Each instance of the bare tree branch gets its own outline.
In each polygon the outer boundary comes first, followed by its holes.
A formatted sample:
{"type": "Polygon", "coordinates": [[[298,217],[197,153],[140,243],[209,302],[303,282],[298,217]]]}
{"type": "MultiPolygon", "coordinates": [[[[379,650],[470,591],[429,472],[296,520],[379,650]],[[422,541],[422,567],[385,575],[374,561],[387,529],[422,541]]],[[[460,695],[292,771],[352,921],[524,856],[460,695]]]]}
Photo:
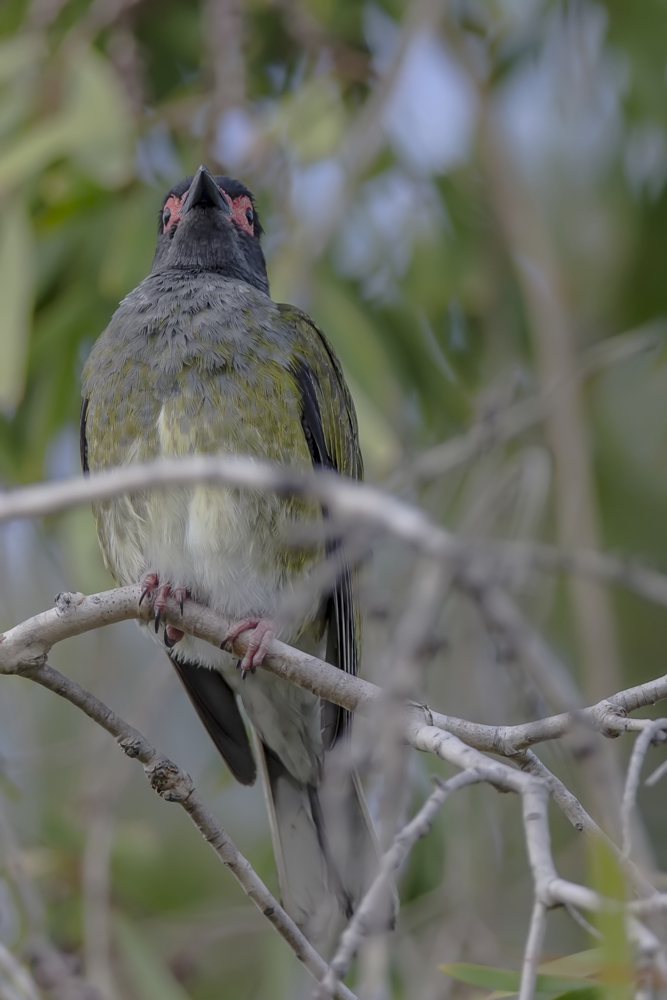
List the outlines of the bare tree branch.
{"type": "MultiPolygon", "coordinates": [[[[481,137],[496,214],[504,230],[515,265],[515,272],[533,338],[537,365],[542,386],[558,385],[559,391],[553,395],[553,406],[545,413],[546,430],[554,455],[556,467],[556,518],[560,543],[569,548],[597,549],[599,540],[597,503],[585,424],[584,405],[579,386],[579,364],[570,321],[564,303],[561,277],[547,228],[527,184],[522,183],[519,170],[486,95],[481,91],[481,137]]],[[[610,688],[617,688],[620,671],[613,618],[606,594],[596,584],[575,578],[570,581],[572,611],[583,656],[587,695],[598,699],[610,688]]]]}
{"type": "Polygon", "coordinates": [[[626,918],[626,933],[635,950],[635,958],[640,988],[636,990],[635,997],[640,1000],[644,997],[649,998],[662,993],[667,985],[667,959],[664,946],[652,931],[641,922],[634,917],[630,916],[626,918]]]}
{"type": "MultiPolygon", "coordinates": [[[[224,862],[303,963],[321,981],[327,967],[308,944],[199,799],[190,778],[150,746],[144,738],[88,692],[45,664],[52,643],[115,621],[150,618],[150,609],[139,605],[140,587],[134,586],[91,596],[60,594],[55,607],[5,632],[0,641],[0,673],[17,673],[34,680],[75,704],[116,737],[124,752],[141,760],[153,788],[166,798],[182,805],[224,862]]],[[[581,909],[612,909],[620,905],[586,888],[559,878],[551,854],[547,809],[550,793],[563,796],[556,779],[533,756],[521,755],[510,742],[516,761],[539,777],[488,758],[473,745],[468,745],[445,728],[461,729],[470,744],[477,735],[483,748],[499,754],[503,743],[497,738],[499,730],[441,716],[422,705],[405,704],[405,739],[412,747],[435,754],[466,773],[522,795],[525,835],[537,903],[526,952],[525,981],[529,982],[535,953],[539,948],[544,909],[566,903],[581,909]]],[[[372,715],[386,708],[387,694],[377,687],[275,640],[264,665],[268,670],[350,710],[372,715]]],[[[209,609],[188,600],[182,613],[175,601],[168,602],[164,620],[219,647],[224,642],[230,623],[209,609]]],[[[541,738],[554,738],[585,722],[604,733],[616,731],[617,711],[611,699],[595,707],[542,721],[541,738]]],[[[619,704],[640,704],[648,698],[667,697],[667,677],[615,696],[619,704]]],[[[657,895],[650,885],[634,878],[639,891],[654,895],[636,902],[631,911],[636,914],[667,910],[667,896],[657,895]]],[[[250,633],[243,633],[233,644],[234,654],[243,653],[250,633]]],[[[654,725],[645,720],[633,720],[648,732],[662,728],[664,721],[654,725]]],[[[394,869],[391,858],[382,865],[385,879],[394,869]]],[[[593,832],[594,826],[583,809],[578,814],[593,832]]],[[[350,993],[338,984],[336,995],[350,997],[350,993]]],[[[349,962],[350,938],[342,953],[349,962]]],[[[571,811],[576,800],[572,795],[565,805],[571,811]]],[[[365,908],[360,918],[363,927],[365,908]]]]}
{"type": "MultiPolygon", "coordinates": [[[[425,706],[408,706],[408,720],[429,721],[479,750],[512,757],[541,742],[558,739],[583,726],[609,737],[627,731],[644,729],[647,720],[627,719],[627,713],[667,698],[667,679],[667,675],[615,694],[594,706],[515,726],[488,726],[433,712],[425,706]]],[[[138,606],[139,585],[105,592],[87,597],[81,594],[58,594],[56,607],[31,618],[5,633],[0,644],[0,672],[19,672],[24,665],[43,662],[51,646],[61,640],[109,624],[130,619],[150,620],[150,608],[138,606]]],[[[328,664],[276,640],[265,663],[266,669],[352,711],[368,714],[385,693],[365,680],[345,674],[328,664]]],[[[163,619],[219,647],[226,637],[230,622],[210,609],[188,600],[182,614],[177,602],[169,602],[163,619]]],[[[241,654],[245,651],[246,632],[234,642],[234,652],[241,654]]]]}
{"type": "MultiPolygon", "coordinates": [[[[246,893],[288,945],[298,959],[319,982],[325,974],[328,967],[260,879],[244,856],[237,849],[221,825],[200,800],[190,776],[153,747],[142,734],[129,725],[92,694],[76,683],[33,655],[32,649],[29,658],[13,670],[2,669],[6,673],[17,673],[56,693],[77,707],[114,737],[125,754],[142,762],[150,786],[167,801],[176,802],[183,808],[223,863],[232,873],[246,893]]],[[[345,1000],[354,1000],[354,994],[340,983],[336,995],[345,1000]]]]}
{"type": "MultiPolygon", "coordinates": [[[[236,488],[300,494],[318,498],[343,525],[365,523],[387,531],[414,547],[436,575],[423,577],[427,601],[421,606],[417,631],[414,616],[405,623],[393,652],[398,670],[391,693],[275,640],[263,666],[280,677],[344,708],[385,721],[399,700],[401,727],[392,727],[394,743],[402,735],[409,746],[435,754],[463,772],[461,784],[480,779],[521,795],[529,863],[533,878],[535,903],[524,958],[522,996],[531,996],[548,908],[560,905],[591,910],[615,910],[624,905],[558,876],[551,853],[547,806],[550,795],[576,827],[592,837],[604,836],[577,800],[529,749],[538,743],[584,732],[612,737],[626,731],[642,731],[629,772],[625,812],[626,830],[634,803],[641,760],[649,743],[667,723],[628,718],[628,713],[667,697],[667,675],[615,694],[587,708],[564,667],[487,568],[498,563],[498,551],[460,541],[430,521],[423,512],[380,491],[327,474],[308,474],[236,457],[211,456],[119,469],[82,479],[19,490],[0,497],[0,520],[53,512],[87,500],[109,498],[124,492],[194,482],[220,482],[236,488]],[[487,726],[433,712],[426,706],[411,702],[413,660],[419,655],[419,636],[432,627],[435,594],[449,580],[477,606],[489,630],[526,663],[551,700],[569,710],[540,720],[509,727],[487,726]],[[520,766],[490,759],[485,752],[504,756],[520,766]]],[[[199,800],[189,777],[160,755],[136,732],[93,696],[49,667],[45,660],[53,643],[107,624],[132,618],[147,621],[152,610],[139,606],[139,585],[90,596],[61,593],[52,609],[24,622],[0,636],[0,672],[27,676],[72,701],[116,737],[125,752],[142,760],[152,786],[162,795],[181,804],[249,894],[320,983],[328,970],[199,800]]],[[[163,620],[218,647],[225,645],[231,621],[189,600],[183,609],[169,600],[163,620]]],[[[667,911],[667,897],[657,892],[626,854],[610,844],[641,898],[624,907],[636,917],[667,911]]],[[[365,924],[375,905],[370,894],[341,943],[338,968],[330,972],[327,989],[337,988],[339,996],[353,996],[338,981],[363,937],[365,924]]],[[[578,568],[626,582],[620,564],[594,553],[577,554],[578,568]]],[[[380,875],[386,880],[413,843],[414,826],[409,823],[384,859],[380,875]]],[[[663,600],[663,579],[630,573],[649,596],[663,600]]],[[[527,556],[564,569],[572,568],[563,557],[531,549],[527,556]]],[[[249,632],[236,638],[230,651],[244,653],[249,632]]],[[[500,561],[527,557],[517,548],[500,552],[500,561]]]]}
{"type": "MultiPolygon", "coordinates": [[[[35,516],[56,512],[85,501],[106,499],[143,488],[203,482],[217,482],[243,489],[266,490],[309,496],[325,504],[331,515],[346,523],[370,523],[390,532],[430,558],[450,561],[460,550],[456,540],[449,532],[432,522],[424,512],[377,489],[327,472],[303,472],[236,456],[193,456],[183,459],[165,460],[97,473],[85,479],[74,479],[17,490],[0,498],[0,521],[22,516],[35,516]]],[[[566,668],[529,624],[511,599],[492,583],[487,582],[480,566],[468,561],[457,564],[452,581],[477,604],[490,630],[502,635],[514,654],[523,658],[556,708],[569,710],[583,704],[566,668]]]]}
{"type": "Polygon", "coordinates": [[[661,606],[667,606],[667,575],[623,557],[594,551],[561,549],[553,546],[531,542],[486,539],[482,541],[457,538],[454,543],[459,547],[459,553],[455,558],[463,564],[472,560],[484,565],[486,574],[499,583],[506,584],[525,577],[527,572],[538,570],[574,574],[621,586],[661,606]]]}
{"type": "Polygon", "coordinates": [[[651,743],[662,732],[664,740],[667,729],[667,719],[663,718],[654,721],[644,720],[644,727],[635,741],[628,767],[622,803],[622,851],[625,856],[630,857],[632,846],[632,824],[637,792],[639,786],[641,769],[645,757],[651,743]]]}
{"type": "Polygon", "coordinates": [[[211,117],[214,130],[220,115],[229,108],[243,105],[245,98],[245,67],[243,51],[244,31],[242,6],[238,0],[206,0],[204,7],[204,33],[214,77],[214,84],[211,99],[211,117]]]}
{"type": "MultiPolygon", "coordinates": [[[[310,496],[325,504],[331,515],[347,523],[367,522],[388,531],[431,558],[443,560],[453,572],[452,581],[477,604],[491,632],[502,635],[505,643],[529,664],[539,684],[556,708],[569,710],[581,707],[583,703],[567,669],[523,616],[514,602],[489,576],[487,563],[467,551],[466,545],[436,524],[421,510],[373,487],[326,472],[303,472],[236,456],[194,456],[182,459],[166,460],[96,473],[85,479],[78,478],[50,484],[41,484],[9,492],[0,497],[0,521],[54,513],[79,503],[107,499],[147,487],[183,485],[196,482],[217,482],[246,490],[268,490],[310,496]]],[[[659,573],[650,578],[642,577],[647,593],[658,590],[659,573]]],[[[581,556],[591,567],[596,561],[596,554],[581,556]]],[[[609,572],[610,564],[605,562],[605,571],[609,572]]]]}
{"type": "MultiPolygon", "coordinates": [[[[503,410],[484,409],[477,422],[463,434],[449,439],[424,451],[402,465],[386,479],[383,486],[393,492],[416,483],[442,476],[462,465],[470,462],[492,449],[510,441],[545,419],[556,405],[559,394],[564,387],[569,390],[570,384],[552,381],[533,396],[514,403],[503,410]]],[[[588,350],[581,355],[577,372],[572,377],[577,385],[588,377],[610,366],[622,363],[643,352],[655,348],[664,341],[665,324],[659,321],[614,337],[588,350]]]]}
{"type": "Polygon", "coordinates": [[[67,956],[58,950],[47,935],[46,922],[43,904],[37,889],[26,868],[23,852],[6,815],[6,811],[3,807],[0,811],[0,845],[2,849],[4,868],[10,875],[21,903],[26,922],[27,933],[23,951],[37,987],[48,990],[48,995],[55,1000],[102,1000],[98,990],[90,983],[84,980],[73,967],[67,956]]]}
{"type": "Polygon", "coordinates": [[[0,994],[4,1000],[40,1000],[37,986],[29,973],[9,951],[4,944],[0,943],[0,994]]]}
{"type": "Polygon", "coordinates": [[[437,813],[451,793],[470,784],[482,781],[494,782],[494,774],[481,768],[471,768],[444,782],[438,780],[438,786],[411,821],[397,834],[392,845],[382,858],[378,874],[359,905],[341,937],[339,946],[330,964],[329,969],[316,994],[317,1000],[328,1000],[333,994],[336,982],[346,975],[349,965],[361,942],[368,934],[376,921],[377,914],[386,906],[385,895],[391,884],[393,877],[416,842],[428,834],[437,813]]]}
{"type": "Polygon", "coordinates": [[[534,902],[526,944],[523,958],[519,996],[519,1000],[530,1000],[534,997],[538,966],[546,928],[547,906],[537,897],[534,902]]]}
{"type": "MultiPolygon", "coordinates": [[[[435,712],[422,705],[406,706],[408,724],[429,722],[481,751],[512,757],[541,742],[559,739],[581,726],[608,736],[645,729],[647,720],[629,719],[626,714],[667,698],[667,675],[617,693],[593,706],[514,726],[487,726],[435,712]]],[[[144,604],[139,607],[140,585],[89,595],[64,593],[57,596],[55,607],[31,618],[4,633],[0,640],[0,673],[22,672],[27,665],[42,663],[55,643],[102,626],[130,619],[150,620],[152,610],[144,604]]],[[[387,694],[368,681],[344,673],[327,663],[275,639],[263,666],[275,674],[351,711],[368,715],[387,694]]],[[[187,600],[182,613],[177,602],[169,598],[163,619],[187,632],[220,647],[228,633],[231,621],[202,605],[187,600]]],[[[242,633],[233,644],[233,652],[244,654],[249,633],[242,633]]]]}

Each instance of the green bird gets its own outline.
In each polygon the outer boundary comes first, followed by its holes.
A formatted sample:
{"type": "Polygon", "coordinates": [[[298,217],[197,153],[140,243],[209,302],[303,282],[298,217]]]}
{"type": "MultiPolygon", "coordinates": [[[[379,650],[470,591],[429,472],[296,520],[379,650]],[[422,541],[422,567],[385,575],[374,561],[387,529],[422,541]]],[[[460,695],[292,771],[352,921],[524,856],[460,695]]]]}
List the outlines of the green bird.
{"type": "MultiPolygon", "coordinates": [[[[199,602],[234,620],[228,639],[251,627],[252,637],[240,668],[236,658],[169,625],[161,630],[170,658],[203,724],[237,780],[252,785],[259,765],[263,775],[282,898],[286,909],[313,942],[323,944],[342,915],[349,916],[377,871],[376,841],[356,775],[331,777],[331,751],[345,739],[349,728],[348,713],[262,670],[243,680],[262,661],[273,635],[356,675],[360,656],[360,628],[354,575],[339,557],[339,576],[327,594],[316,593],[297,624],[280,622],[281,600],[306,579],[323,555],[322,546],[296,547],[289,540],[296,526],[326,516],[317,504],[304,499],[203,484],[137,493],[93,505],[96,527],[105,562],[120,586],[143,582],[142,596],[154,600],[156,634],[168,595],[199,602]],[[237,698],[255,730],[256,762],[237,698]]],[[[237,180],[211,174],[204,166],[168,191],[161,209],[156,253],[150,275],[125,298],[92,349],[82,374],[81,449],[84,472],[191,454],[239,454],[277,462],[296,469],[328,468],[356,480],[363,471],[354,406],[334,349],[312,320],[296,307],[272,302],[260,240],[261,227],[251,192],[237,180]]]]}

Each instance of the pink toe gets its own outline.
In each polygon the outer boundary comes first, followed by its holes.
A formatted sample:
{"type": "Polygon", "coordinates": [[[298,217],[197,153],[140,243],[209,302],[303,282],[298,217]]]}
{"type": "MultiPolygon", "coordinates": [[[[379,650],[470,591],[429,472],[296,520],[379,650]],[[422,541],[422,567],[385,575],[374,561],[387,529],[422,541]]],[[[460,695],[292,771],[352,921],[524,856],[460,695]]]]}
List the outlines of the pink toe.
{"type": "Polygon", "coordinates": [[[249,640],[247,650],[242,662],[241,667],[244,674],[248,671],[254,671],[257,666],[261,665],[269,649],[270,644],[275,635],[275,628],[273,622],[267,619],[259,619],[249,640]]]}

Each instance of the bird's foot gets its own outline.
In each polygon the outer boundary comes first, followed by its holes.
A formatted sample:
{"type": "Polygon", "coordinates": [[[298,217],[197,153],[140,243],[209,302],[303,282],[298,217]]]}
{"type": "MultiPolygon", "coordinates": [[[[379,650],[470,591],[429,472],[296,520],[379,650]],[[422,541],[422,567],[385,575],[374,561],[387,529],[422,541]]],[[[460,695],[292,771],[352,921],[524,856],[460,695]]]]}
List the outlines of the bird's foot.
{"type": "Polygon", "coordinates": [[[243,680],[249,672],[254,673],[256,667],[261,665],[268,651],[270,644],[276,634],[275,623],[269,618],[245,618],[235,623],[228,632],[221,648],[226,648],[243,632],[249,629],[253,629],[244,658],[238,665],[241,670],[243,680]]]}
{"type": "MultiPolygon", "coordinates": [[[[172,588],[171,584],[164,584],[160,585],[158,575],[154,573],[148,573],[142,581],[142,589],[139,604],[143,602],[144,598],[151,594],[155,594],[153,605],[155,632],[158,633],[162,614],[166,607],[167,600],[170,595],[178,601],[182,615],[187,594],[185,588],[181,587],[172,588]]],[[[166,648],[171,648],[184,637],[184,632],[173,626],[166,625],[164,631],[164,637],[166,648]]]]}
{"type": "Polygon", "coordinates": [[[170,649],[184,637],[184,632],[171,625],[166,625],[164,631],[164,642],[166,647],[170,649]]]}
{"type": "Polygon", "coordinates": [[[144,599],[151,594],[159,585],[159,579],[156,573],[149,573],[144,578],[142,582],[142,589],[138,604],[141,605],[144,599]]]}

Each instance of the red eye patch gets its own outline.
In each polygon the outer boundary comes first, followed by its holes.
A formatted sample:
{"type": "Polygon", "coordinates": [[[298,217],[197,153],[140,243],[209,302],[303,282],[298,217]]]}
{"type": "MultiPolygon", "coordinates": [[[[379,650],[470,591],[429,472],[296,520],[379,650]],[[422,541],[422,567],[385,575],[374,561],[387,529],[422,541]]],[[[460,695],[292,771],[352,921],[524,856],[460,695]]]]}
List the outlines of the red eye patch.
{"type": "Polygon", "coordinates": [[[248,195],[241,195],[231,201],[233,219],[242,229],[250,235],[254,237],[254,212],[251,199],[248,195]]]}
{"type": "MultiPolygon", "coordinates": [[[[242,195],[232,200],[225,190],[220,189],[223,196],[230,204],[232,211],[232,217],[237,225],[250,235],[254,237],[254,212],[251,199],[246,195],[242,195]]],[[[172,195],[166,200],[162,214],[162,232],[165,233],[181,219],[180,211],[189,191],[185,191],[182,196],[172,195]]]]}
{"type": "Polygon", "coordinates": [[[164,234],[173,225],[180,220],[180,210],[185,197],[187,194],[187,191],[181,196],[172,195],[167,199],[163,208],[162,217],[162,230],[164,234]]]}

